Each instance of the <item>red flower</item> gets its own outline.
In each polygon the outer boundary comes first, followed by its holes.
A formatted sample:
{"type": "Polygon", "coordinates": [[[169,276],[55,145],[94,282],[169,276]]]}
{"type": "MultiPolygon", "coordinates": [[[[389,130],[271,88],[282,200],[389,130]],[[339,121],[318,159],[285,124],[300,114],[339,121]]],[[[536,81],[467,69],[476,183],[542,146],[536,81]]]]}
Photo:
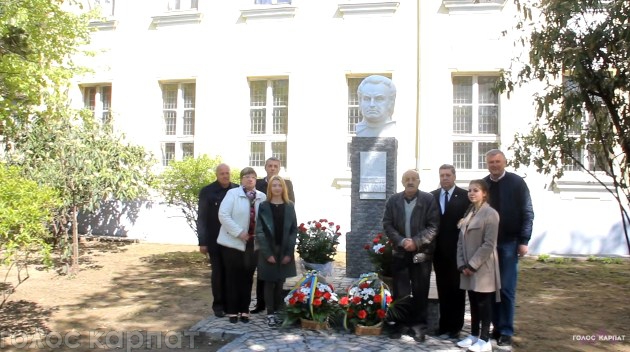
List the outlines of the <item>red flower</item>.
{"type": "Polygon", "coordinates": [[[352,317],[354,315],[354,311],[350,308],[350,310],[349,308],[347,312],[348,316],[348,317],[352,317]]]}
{"type": "Polygon", "coordinates": [[[387,304],[391,303],[392,299],[392,298],[391,296],[387,296],[386,298],[386,302],[387,304]]]}
{"type": "Polygon", "coordinates": [[[382,309],[378,309],[377,312],[376,312],[379,319],[384,319],[386,315],[386,311],[382,309]]]}
{"type": "Polygon", "coordinates": [[[385,247],[381,247],[379,250],[379,253],[384,253],[385,251],[385,247]]]}
{"type": "Polygon", "coordinates": [[[379,243],[379,239],[378,238],[374,238],[373,241],[374,244],[378,244],[379,243]]]}
{"type": "Polygon", "coordinates": [[[348,297],[346,296],[342,297],[339,301],[339,304],[342,305],[348,305],[349,301],[348,297]]]}
{"type": "Polygon", "coordinates": [[[329,222],[329,226],[334,226],[334,222],[329,222]]]}
{"type": "Polygon", "coordinates": [[[295,305],[296,303],[296,298],[293,297],[289,299],[289,304],[291,305],[295,305]]]}
{"type": "Polygon", "coordinates": [[[377,234],[376,238],[381,239],[383,235],[384,234],[381,233],[377,234]]]}
{"type": "Polygon", "coordinates": [[[322,227],[321,223],[317,222],[315,225],[316,228],[319,229],[322,227]]]}
{"type": "Polygon", "coordinates": [[[355,304],[359,304],[361,302],[361,298],[360,296],[356,296],[352,298],[352,302],[355,304]]]}
{"type": "Polygon", "coordinates": [[[364,282],[360,284],[359,287],[360,288],[362,289],[367,288],[369,287],[369,283],[368,282],[364,282]]]}
{"type": "Polygon", "coordinates": [[[376,294],[378,295],[375,295],[373,301],[376,303],[380,303],[382,302],[382,298],[380,294],[376,294]]]}
{"type": "Polygon", "coordinates": [[[322,291],[318,290],[315,290],[315,297],[317,298],[322,297],[323,294],[322,291]]]}
{"type": "Polygon", "coordinates": [[[301,292],[298,292],[297,299],[302,302],[305,300],[303,299],[307,296],[303,293],[301,292]]]}
{"type": "Polygon", "coordinates": [[[328,292],[325,292],[323,296],[326,300],[330,300],[331,296],[332,295],[328,292]]]}
{"type": "Polygon", "coordinates": [[[317,298],[313,300],[313,306],[317,306],[316,307],[321,305],[322,303],[321,299],[317,298]]]}
{"type": "Polygon", "coordinates": [[[364,247],[365,250],[370,250],[370,245],[368,244],[367,243],[364,247]]]}
{"type": "Polygon", "coordinates": [[[367,312],[365,310],[361,310],[357,313],[357,317],[360,319],[365,319],[367,316],[367,312]]]}

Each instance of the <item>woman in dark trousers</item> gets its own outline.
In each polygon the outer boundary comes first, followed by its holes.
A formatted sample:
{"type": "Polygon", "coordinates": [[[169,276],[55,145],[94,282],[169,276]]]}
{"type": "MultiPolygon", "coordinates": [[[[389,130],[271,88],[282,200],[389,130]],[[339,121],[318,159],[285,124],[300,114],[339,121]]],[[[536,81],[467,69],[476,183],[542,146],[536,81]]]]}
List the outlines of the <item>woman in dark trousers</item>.
{"type": "Polygon", "coordinates": [[[254,272],[256,268],[256,253],[254,247],[255,228],[259,205],[266,200],[265,194],[255,189],[256,173],[252,167],[246,167],[241,172],[241,187],[232,189],[227,192],[219,208],[219,219],[221,227],[217,241],[220,246],[225,271],[226,279],[225,285],[226,303],[225,311],[231,323],[236,323],[239,319],[245,323],[249,322],[249,309],[254,272]]]}
{"type": "Polygon", "coordinates": [[[469,183],[468,196],[472,204],[459,224],[460,232],[457,251],[457,265],[461,274],[460,281],[460,288],[468,291],[471,315],[471,335],[456,343],[460,347],[464,347],[473,352],[487,352],[492,351],[489,331],[492,318],[492,308],[495,300],[499,299],[500,282],[498,259],[496,248],[499,222],[499,214],[487,203],[488,193],[488,186],[484,180],[474,180],[469,183]]]}
{"type": "Polygon", "coordinates": [[[269,178],[267,191],[268,199],[260,205],[256,227],[256,240],[259,248],[258,265],[258,276],[264,283],[264,294],[267,311],[267,323],[269,327],[275,327],[279,322],[275,314],[282,301],[281,293],[286,278],[297,276],[294,257],[297,234],[297,220],[293,202],[289,200],[286,183],[282,177],[276,175],[269,178]]]}

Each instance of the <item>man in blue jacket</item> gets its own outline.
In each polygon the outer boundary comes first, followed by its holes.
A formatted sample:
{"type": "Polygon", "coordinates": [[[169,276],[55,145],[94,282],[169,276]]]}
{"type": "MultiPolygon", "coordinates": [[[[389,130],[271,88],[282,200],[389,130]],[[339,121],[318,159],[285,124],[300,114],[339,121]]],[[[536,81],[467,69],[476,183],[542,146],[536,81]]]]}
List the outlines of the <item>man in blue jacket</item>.
{"type": "Polygon", "coordinates": [[[499,346],[511,346],[514,332],[514,321],[515,301],[518,271],[518,256],[524,256],[528,251],[528,243],[531,237],[534,215],[529,189],[522,177],[504,170],[507,164],[505,154],[496,148],[487,152],[486,157],[487,166],[490,173],[484,180],[489,184],[489,203],[500,215],[497,249],[500,269],[501,283],[501,302],[496,303],[493,312],[493,336],[499,346]]]}

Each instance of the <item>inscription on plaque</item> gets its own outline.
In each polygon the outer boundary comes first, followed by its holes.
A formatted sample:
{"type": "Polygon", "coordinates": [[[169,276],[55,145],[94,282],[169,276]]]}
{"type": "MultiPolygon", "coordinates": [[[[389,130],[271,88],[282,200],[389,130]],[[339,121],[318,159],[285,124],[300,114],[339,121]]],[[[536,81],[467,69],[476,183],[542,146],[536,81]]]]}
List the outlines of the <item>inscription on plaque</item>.
{"type": "Polygon", "coordinates": [[[386,199],[386,152],[360,152],[360,176],[359,191],[360,199],[386,199]]]}

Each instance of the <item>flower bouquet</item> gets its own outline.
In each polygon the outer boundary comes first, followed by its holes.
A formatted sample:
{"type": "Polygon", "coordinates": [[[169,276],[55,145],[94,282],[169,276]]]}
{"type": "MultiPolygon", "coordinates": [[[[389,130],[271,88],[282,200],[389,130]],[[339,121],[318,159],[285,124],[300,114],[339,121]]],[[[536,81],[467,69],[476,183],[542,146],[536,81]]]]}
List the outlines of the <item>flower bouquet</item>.
{"type": "MultiPolygon", "coordinates": [[[[373,326],[380,327],[387,314],[392,298],[390,290],[377,275],[376,273],[367,273],[360,276],[359,280],[352,284],[348,290],[348,295],[340,298],[340,304],[346,313],[345,326],[348,327],[348,323],[354,326],[357,333],[359,328],[373,326]]],[[[381,334],[379,328],[375,334],[381,334]]]]}
{"type": "Polygon", "coordinates": [[[318,221],[315,220],[300,224],[298,228],[296,251],[298,252],[302,260],[304,271],[315,270],[319,271],[323,275],[332,275],[332,262],[335,255],[341,234],[339,230],[340,226],[335,224],[325,219],[321,219],[318,221]]]}
{"type": "Polygon", "coordinates": [[[391,241],[381,233],[379,233],[370,242],[363,247],[367,252],[370,260],[374,266],[376,271],[383,276],[390,277],[392,276],[392,252],[393,246],[391,241]]]}
{"type": "Polygon", "coordinates": [[[288,294],[285,299],[287,319],[285,321],[285,325],[290,325],[299,320],[307,320],[327,324],[330,316],[334,313],[339,310],[338,301],[338,297],[334,290],[332,285],[326,283],[323,277],[319,276],[317,271],[310,271],[304,276],[288,294]]]}

